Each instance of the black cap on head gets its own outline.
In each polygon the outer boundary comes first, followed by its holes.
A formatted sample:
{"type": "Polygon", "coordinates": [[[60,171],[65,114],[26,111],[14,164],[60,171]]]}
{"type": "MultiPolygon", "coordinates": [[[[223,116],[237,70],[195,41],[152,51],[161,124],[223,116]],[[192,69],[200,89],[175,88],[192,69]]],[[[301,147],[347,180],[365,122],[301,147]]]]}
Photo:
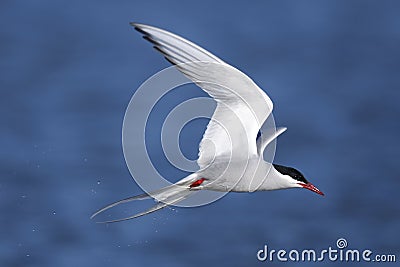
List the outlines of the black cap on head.
{"type": "Polygon", "coordinates": [[[278,170],[281,174],[286,175],[288,175],[294,179],[298,181],[306,184],[309,183],[302,174],[297,170],[291,167],[282,166],[282,165],[273,164],[273,165],[277,171],[278,170]]]}

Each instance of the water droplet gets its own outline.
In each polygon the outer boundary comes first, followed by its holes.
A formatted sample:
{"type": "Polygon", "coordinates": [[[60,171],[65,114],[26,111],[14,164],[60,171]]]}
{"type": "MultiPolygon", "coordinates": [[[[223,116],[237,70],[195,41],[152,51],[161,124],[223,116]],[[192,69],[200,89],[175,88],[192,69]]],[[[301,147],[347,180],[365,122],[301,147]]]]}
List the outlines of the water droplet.
{"type": "Polygon", "coordinates": [[[97,181],[97,184],[100,185],[101,183],[101,181],[97,181]]]}
{"type": "Polygon", "coordinates": [[[56,215],[56,211],[53,211],[52,214],[55,215],[56,215]]]}
{"type": "Polygon", "coordinates": [[[26,257],[30,257],[30,254],[26,254],[26,257]]]}

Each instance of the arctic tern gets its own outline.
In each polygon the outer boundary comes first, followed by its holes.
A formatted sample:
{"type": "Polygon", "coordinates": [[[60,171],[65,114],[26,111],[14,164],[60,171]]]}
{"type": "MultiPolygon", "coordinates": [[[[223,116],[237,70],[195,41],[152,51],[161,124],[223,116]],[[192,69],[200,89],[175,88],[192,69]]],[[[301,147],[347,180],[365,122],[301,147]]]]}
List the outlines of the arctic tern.
{"type": "Polygon", "coordinates": [[[105,223],[127,220],[139,217],[177,203],[199,190],[209,190],[227,192],[248,192],[296,188],[305,188],[323,196],[324,194],[312,184],[295,168],[279,165],[264,161],[263,152],[267,146],[286,130],[286,127],[278,128],[271,133],[259,133],[260,129],[263,124],[272,113],[273,103],[266,93],[262,90],[246,75],[199,46],[177,35],[155,27],[136,23],[130,23],[136,30],[143,34],[143,38],[152,43],[155,49],[159,52],[182,73],[196,84],[217,102],[217,106],[204,134],[199,146],[199,156],[197,160],[200,169],[184,178],[176,183],[151,193],[127,198],[111,204],[99,210],[90,217],[92,218],[102,212],[119,204],[142,199],[153,198],[157,201],[156,205],[148,210],[126,218],[108,221],[105,223]]]}

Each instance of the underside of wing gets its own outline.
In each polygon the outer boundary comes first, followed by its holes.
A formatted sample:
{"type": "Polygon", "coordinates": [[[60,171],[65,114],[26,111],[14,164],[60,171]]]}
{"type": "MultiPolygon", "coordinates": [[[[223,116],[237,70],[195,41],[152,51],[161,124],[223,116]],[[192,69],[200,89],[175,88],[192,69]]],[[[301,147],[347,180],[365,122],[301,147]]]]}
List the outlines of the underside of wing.
{"type": "Polygon", "coordinates": [[[246,157],[257,154],[256,137],[259,129],[271,112],[273,107],[272,101],[248,76],[197,45],[181,37],[161,29],[141,24],[132,23],[136,30],[144,34],[144,38],[153,44],[155,49],[164,55],[166,59],[213,98],[217,101],[217,107],[200,144],[198,164],[202,168],[206,167],[217,157],[246,157]]]}

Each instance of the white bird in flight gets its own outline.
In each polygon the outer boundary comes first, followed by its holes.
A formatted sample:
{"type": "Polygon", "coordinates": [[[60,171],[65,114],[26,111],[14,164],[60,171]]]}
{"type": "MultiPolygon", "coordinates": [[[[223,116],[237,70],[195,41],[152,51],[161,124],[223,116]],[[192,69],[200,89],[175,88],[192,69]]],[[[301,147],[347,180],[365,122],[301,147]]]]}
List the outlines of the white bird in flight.
{"type": "Polygon", "coordinates": [[[262,133],[258,136],[260,129],[263,124],[272,113],[273,103],[264,91],[259,88],[248,76],[199,46],[179,36],[164,30],[143,24],[130,23],[136,30],[143,34],[143,38],[151,42],[158,51],[181,72],[196,84],[217,102],[217,106],[204,134],[199,146],[199,157],[197,161],[200,169],[172,185],[151,193],[127,198],[108,205],[94,213],[91,218],[117,205],[135,200],[154,198],[158,203],[148,210],[126,218],[108,221],[106,223],[128,220],[142,216],[174,204],[187,198],[198,190],[208,190],[226,192],[249,192],[296,188],[305,188],[321,195],[325,195],[312,184],[295,168],[270,163],[263,160],[263,153],[266,147],[287,129],[278,128],[271,133],[262,133]]]}

